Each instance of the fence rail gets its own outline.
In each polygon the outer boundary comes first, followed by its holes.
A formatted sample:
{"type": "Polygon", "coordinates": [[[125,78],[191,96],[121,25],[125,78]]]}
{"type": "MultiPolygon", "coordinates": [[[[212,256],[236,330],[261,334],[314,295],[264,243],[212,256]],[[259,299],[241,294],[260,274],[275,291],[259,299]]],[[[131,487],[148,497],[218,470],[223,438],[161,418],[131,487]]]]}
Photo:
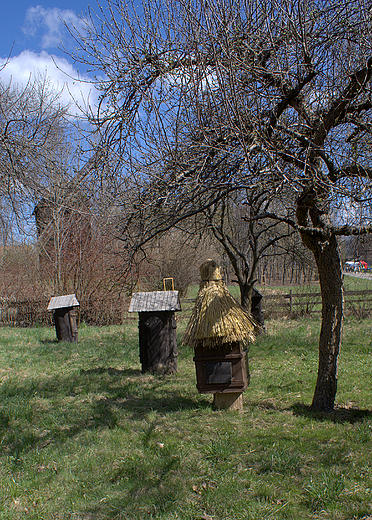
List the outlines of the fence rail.
{"type": "MultiPolygon", "coordinates": [[[[301,292],[289,291],[289,293],[264,294],[262,304],[265,318],[286,316],[294,318],[295,317],[321,313],[321,292],[301,292]]],[[[53,325],[53,314],[47,311],[48,301],[44,300],[11,301],[0,298],[0,326],[14,326],[25,327],[37,324],[44,325],[53,325]]],[[[79,314],[80,320],[92,325],[98,325],[121,324],[130,318],[137,319],[135,315],[128,315],[129,301],[124,301],[120,299],[103,299],[91,300],[81,303],[79,314]]],[[[362,318],[372,316],[372,290],[363,290],[359,291],[345,291],[345,314],[362,318]]],[[[195,299],[185,299],[181,301],[183,311],[181,314],[186,320],[191,314],[195,299]]]]}
{"type": "MultiPolygon", "coordinates": [[[[50,301],[46,299],[38,300],[28,300],[20,301],[4,299],[0,299],[0,326],[12,326],[25,327],[32,326],[37,324],[46,326],[53,325],[53,313],[46,310],[50,301]]],[[[90,325],[114,325],[123,323],[123,318],[130,303],[119,298],[102,298],[100,299],[91,299],[84,302],[80,302],[80,308],[78,308],[78,317],[79,321],[83,321],[90,325]]]]}
{"type": "MultiPolygon", "coordinates": [[[[266,316],[283,315],[295,316],[316,314],[321,312],[321,292],[314,292],[298,293],[291,291],[288,293],[284,293],[264,295],[263,300],[263,306],[266,316]]],[[[354,315],[357,317],[366,317],[372,315],[372,290],[344,291],[345,315],[354,315]]]]}

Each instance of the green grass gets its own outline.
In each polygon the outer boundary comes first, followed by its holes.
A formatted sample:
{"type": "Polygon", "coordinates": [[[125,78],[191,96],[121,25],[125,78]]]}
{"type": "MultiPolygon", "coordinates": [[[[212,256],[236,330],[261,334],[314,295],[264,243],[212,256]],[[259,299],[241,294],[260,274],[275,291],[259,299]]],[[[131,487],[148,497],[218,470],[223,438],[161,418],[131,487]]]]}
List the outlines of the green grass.
{"type": "Polygon", "coordinates": [[[354,276],[346,275],[344,275],[344,284],[345,290],[349,290],[353,291],[358,290],[368,290],[372,289],[372,279],[363,278],[359,278],[354,276]]]}
{"type": "MultiPolygon", "coordinates": [[[[244,413],[211,410],[212,395],[197,394],[192,350],[180,348],[177,375],[163,377],[141,374],[138,356],[138,331],[136,321],[130,320],[126,326],[97,328],[79,327],[79,344],[56,343],[52,328],[17,329],[0,328],[0,519],[87,520],[120,519],[197,520],[296,519],[362,519],[372,514],[372,467],[369,461],[372,436],[371,393],[372,368],[371,320],[346,319],[340,365],[336,412],[328,415],[312,414],[309,410],[317,372],[317,342],[320,324],[316,319],[267,321],[267,336],[260,337],[250,350],[251,385],[244,395],[244,413]]],[[[185,323],[180,320],[178,330],[181,338],[185,323]]]]}

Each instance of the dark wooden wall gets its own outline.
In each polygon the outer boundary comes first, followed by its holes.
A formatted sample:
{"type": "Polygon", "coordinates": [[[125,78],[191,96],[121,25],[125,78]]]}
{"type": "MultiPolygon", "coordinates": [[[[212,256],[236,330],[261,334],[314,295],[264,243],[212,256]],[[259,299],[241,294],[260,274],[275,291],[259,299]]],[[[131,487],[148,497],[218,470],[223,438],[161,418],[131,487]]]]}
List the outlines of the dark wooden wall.
{"type": "Polygon", "coordinates": [[[148,372],[161,374],[168,373],[175,373],[177,370],[177,348],[176,321],[174,312],[166,311],[160,312],[143,312],[139,313],[139,331],[140,359],[142,367],[142,372],[148,372]]]}

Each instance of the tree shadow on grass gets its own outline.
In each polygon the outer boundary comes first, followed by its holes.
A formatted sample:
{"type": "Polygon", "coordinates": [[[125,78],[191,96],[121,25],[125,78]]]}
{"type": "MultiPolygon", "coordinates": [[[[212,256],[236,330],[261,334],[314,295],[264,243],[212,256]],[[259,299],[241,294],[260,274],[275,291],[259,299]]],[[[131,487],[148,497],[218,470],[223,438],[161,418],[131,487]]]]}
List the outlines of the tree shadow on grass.
{"type": "Polygon", "coordinates": [[[314,419],[320,421],[326,421],[336,423],[348,423],[353,424],[372,417],[372,410],[355,408],[338,406],[331,412],[317,412],[311,409],[311,407],[302,403],[295,403],[290,409],[295,416],[301,416],[314,419]]]}
{"type": "Polygon", "coordinates": [[[114,428],[124,420],[140,420],[150,412],[157,412],[161,414],[176,413],[182,410],[195,410],[210,407],[207,398],[203,399],[195,391],[195,397],[183,395],[181,390],[170,384],[173,376],[155,377],[141,374],[139,369],[118,369],[110,367],[98,367],[69,375],[50,378],[9,381],[0,388],[0,398],[3,408],[0,412],[0,432],[3,436],[2,445],[2,453],[11,457],[17,465],[24,454],[33,449],[42,449],[51,444],[62,444],[85,431],[90,431],[106,428],[114,428]],[[45,401],[49,401],[50,406],[45,406],[45,401]]]}
{"type": "Polygon", "coordinates": [[[92,376],[92,387],[98,375],[104,375],[106,382],[108,377],[115,379],[117,376],[119,384],[108,388],[105,386],[101,389],[106,391],[106,396],[98,400],[99,406],[105,406],[109,409],[115,409],[121,411],[125,411],[131,415],[125,417],[128,419],[137,420],[148,413],[154,411],[163,414],[185,410],[193,410],[210,407],[210,403],[207,397],[202,398],[195,390],[195,398],[187,397],[170,385],[174,376],[154,376],[148,373],[143,374],[140,369],[125,369],[121,370],[109,367],[107,368],[100,367],[81,371],[81,376],[87,377],[88,381],[92,376]],[[123,382],[122,377],[128,378],[128,382],[123,382]],[[150,382],[143,382],[150,377],[150,382]]]}
{"type": "Polygon", "coordinates": [[[39,340],[40,343],[44,345],[54,345],[58,343],[58,339],[56,338],[52,339],[47,339],[39,340]]]}
{"type": "Polygon", "coordinates": [[[136,376],[141,376],[141,369],[117,369],[110,367],[98,367],[96,368],[85,370],[81,368],[80,374],[88,376],[94,374],[105,374],[117,376],[129,376],[127,377],[136,376]]]}

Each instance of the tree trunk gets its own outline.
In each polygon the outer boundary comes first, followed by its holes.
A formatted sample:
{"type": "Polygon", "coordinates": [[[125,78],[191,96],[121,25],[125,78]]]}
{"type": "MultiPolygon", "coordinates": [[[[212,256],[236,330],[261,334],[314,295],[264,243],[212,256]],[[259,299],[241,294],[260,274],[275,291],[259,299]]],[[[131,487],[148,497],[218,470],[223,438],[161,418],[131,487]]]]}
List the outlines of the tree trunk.
{"type": "Polygon", "coordinates": [[[343,278],[340,252],[336,237],[327,226],[328,204],[324,202],[329,194],[318,192],[312,187],[303,192],[297,202],[297,220],[300,225],[307,226],[309,216],[313,227],[320,231],[300,231],[302,241],[313,253],[317,267],[322,300],[322,321],[319,342],[319,355],[317,380],[311,407],[314,411],[329,412],[333,410],[337,388],[338,356],[340,352],[343,317],[343,278]]]}
{"type": "Polygon", "coordinates": [[[248,283],[239,283],[240,292],[241,298],[241,304],[247,311],[249,314],[251,311],[253,286],[253,285],[254,284],[248,283]]]}
{"type": "Polygon", "coordinates": [[[317,264],[322,300],[322,322],[319,343],[319,352],[318,375],[312,405],[312,410],[329,412],[333,410],[337,387],[338,357],[340,349],[343,318],[343,290],[342,273],[340,253],[336,237],[332,235],[326,240],[319,237],[313,244],[312,250],[317,264]]]}

